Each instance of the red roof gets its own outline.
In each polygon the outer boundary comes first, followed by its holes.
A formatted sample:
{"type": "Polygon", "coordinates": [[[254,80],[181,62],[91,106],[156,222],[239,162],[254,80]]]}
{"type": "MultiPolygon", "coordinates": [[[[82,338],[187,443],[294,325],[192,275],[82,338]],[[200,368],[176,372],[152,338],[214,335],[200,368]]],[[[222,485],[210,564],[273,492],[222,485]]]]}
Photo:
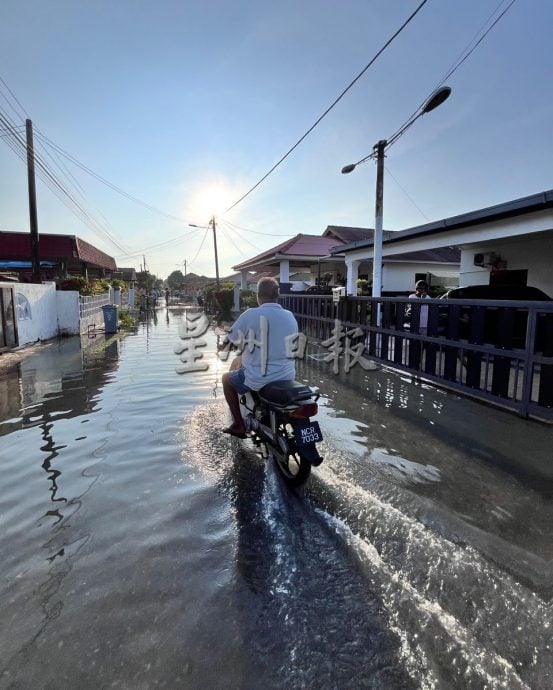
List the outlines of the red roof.
{"type": "MultiPolygon", "coordinates": [[[[89,265],[113,271],[117,270],[116,263],[113,258],[82,239],[72,235],[50,234],[40,233],[39,238],[39,253],[41,259],[60,260],[78,260],[88,263],[89,265]]],[[[31,240],[30,233],[0,231],[0,258],[7,260],[27,260],[31,258],[31,240]]]]}
{"type": "Polygon", "coordinates": [[[242,270],[251,267],[263,264],[268,264],[277,261],[281,258],[291,257],[302,257],[314,259],[328,255],[332,247],[338,246],[343,243],[333,237],[328,237],[300,234],[240,264],[232,267],[235,270],[242,270]]]}

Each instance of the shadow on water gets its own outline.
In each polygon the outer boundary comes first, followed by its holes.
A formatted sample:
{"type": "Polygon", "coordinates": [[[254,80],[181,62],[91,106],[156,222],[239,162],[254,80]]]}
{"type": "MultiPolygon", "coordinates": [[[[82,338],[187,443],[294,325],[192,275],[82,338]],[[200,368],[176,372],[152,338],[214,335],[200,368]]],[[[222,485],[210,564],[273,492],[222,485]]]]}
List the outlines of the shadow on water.
{"type": "MultiPolygon", "coordinates": [[[[219,492],[229,501],[235,537],[235,579],[233,585],[233,609],[239,638],[244,649],[235,662],[240,668],[240,688],[248,688],[269,687],[339,687],[412,688],[417,687],[397,660],[401,641],[391,628],[380,598],[373,591],[370,574],[356,552],[349,547],[337,523],[305,496],[303,490],[292,491],[283,482],[275,467],[263,461],[250,444],[223,439],[222,444],[232,446],[228,457],[212,456],[204,445],[193,448],[195,438],[206,438],[197,430],[206,428],[212,418],[218,415],[214,404],[196,412],[187,431],[187,458],[217,483],[219,492]]],[[[221,443],[220,433],[215,430],[207,445],[221,443]]]]}

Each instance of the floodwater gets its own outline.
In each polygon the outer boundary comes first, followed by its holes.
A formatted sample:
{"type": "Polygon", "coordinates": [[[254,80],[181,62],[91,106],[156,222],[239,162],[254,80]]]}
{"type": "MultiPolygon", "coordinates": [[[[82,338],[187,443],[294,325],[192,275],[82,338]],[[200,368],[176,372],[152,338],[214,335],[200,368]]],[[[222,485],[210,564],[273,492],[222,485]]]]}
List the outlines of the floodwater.
{"type": "Polygon", "coordinates": [[[208,331],[202,361],[209,369],[177,375],[178,326],[185,311],[167,310],[140,324],[137,334],[66,340],[44,345],[14,367],[0,367],[0,526],[0,688],[352,688],[416,688],[551,688],[552,511],[550,482],[537,480],[539,470],[551,462],[552,429],[418,383],[387,370],[364,371],[358,366],[337,376],[314,348],[300,365],[297,377],[319,388],[323,462],[303,490],[288,490],[273,466],[260,459],[250,444],[219,433],[228,420],[220,382],[223,365],[215,357],[215,335],[208,331]]]}

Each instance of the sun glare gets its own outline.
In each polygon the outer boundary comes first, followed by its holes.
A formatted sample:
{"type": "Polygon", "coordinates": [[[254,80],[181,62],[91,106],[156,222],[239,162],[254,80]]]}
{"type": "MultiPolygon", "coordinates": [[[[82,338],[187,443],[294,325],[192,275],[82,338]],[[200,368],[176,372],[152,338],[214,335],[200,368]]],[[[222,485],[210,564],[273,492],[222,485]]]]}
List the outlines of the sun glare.
{"type": "Polygon", "coordinates": [[[194,193],[190,206],[193,213],[198,220],[207,222],[213,216],[218,216],[223,214],[226,210],[235,200],[229,187],[222,183],[214,183],[202,187],[194,193]]]}

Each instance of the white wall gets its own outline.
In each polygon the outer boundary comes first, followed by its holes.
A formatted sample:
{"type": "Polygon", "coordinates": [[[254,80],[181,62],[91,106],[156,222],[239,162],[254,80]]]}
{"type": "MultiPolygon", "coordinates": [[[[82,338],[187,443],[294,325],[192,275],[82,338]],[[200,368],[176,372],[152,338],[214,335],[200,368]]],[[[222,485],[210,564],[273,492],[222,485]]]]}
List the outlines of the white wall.
{"type": "Polygon", "coordinates": [[[382,291],[414,291],[415,273],[422,273],[426,272],[424,268],[417,264],[405,263],[398,264],[388,263],[383,263],[382,283],[382,291]]]}
{"type": "Polygon", "coordinates": [[[398,292],[414,290],[415,276],[418,273],[429,273],[438,276],[451,276],[451,286],[457,285],[458,279],[456,275],[455,265],[450,264],[403,262],[400,263],[384,262],[383,267],[383,291],[391,291],[398,292]]]}
{"type": "Polygon", "coordinates": [[[553,243],[551,238],[537,237],[533,238],[527,237],[514,240],[508,240],[493,243],[463,246],[461,254],[460,286],[465,286],[479,284],[489,284],[491,267],[482,267],[474,266],[474,254],[493,252],[503,260],[507,262],[506,270],[528,270],[527,284],[540,289],[553,298],[553,243]]]}
{"type": "Polygon", "coordinates": [[[78,291],[56,291],[57,311],[57,323],[59,335],[74,335],[79,334],[80,330],[79,295],[78,291]]]}
{"type": "Polygon", "coordinates": [[[8,283],[0,283],[2,287],[13,288],[17,305],[18,295],[21,295],[20,302],[26,306],[26,310],[16,308],[16,315],[19,346],[39,341],[51,339],[59,335],[79,333],[79,296],[77,292],[66,292],[56,291],[54,283],[37,284],[29,283],[8,283]]]}
{"type": "Polygon", "coordinates": [[[21,293],[27,300],[31,309],[25,318],[18,318],[17,323],[19,346],[37,341],[50,339],[57,335],[57,320],[56,293],[55,284],[51,283],[46,284],[17,283],[13,284],[16,295],[21,293]]]}

